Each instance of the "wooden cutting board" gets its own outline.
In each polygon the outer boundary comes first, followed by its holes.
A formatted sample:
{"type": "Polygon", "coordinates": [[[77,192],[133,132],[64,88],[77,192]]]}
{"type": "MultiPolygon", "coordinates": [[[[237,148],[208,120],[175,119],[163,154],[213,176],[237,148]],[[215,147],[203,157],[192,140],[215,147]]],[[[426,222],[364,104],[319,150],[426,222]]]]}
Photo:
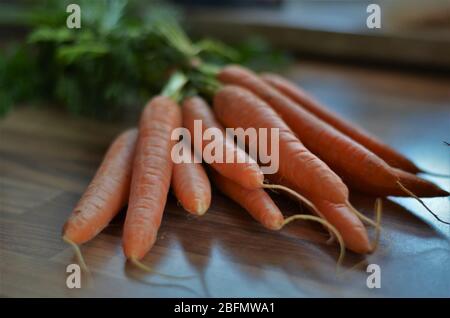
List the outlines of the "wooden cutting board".
{"type": "MultiPolygon", "coordinates": [[[[410,199],[384,199],[383,231],[380,246],[376,253],[367,257],[365,262],[377,264],[381,267],[381,289],[367,289],[365,265],[355,269],[350,268],[364,259],[351,253],[347,255],[343,276],[334,275],[337,247],[324,245],[325,232],[316,226],[297,223],[280,232],[271,232],[264,229],[235,204],[215,191],[211,210],[202,218],[189,217],[177,204],[174,198],[170,197],[156,245],[143,262],[163,273],[175,275],[194,275],[189,280],[171,279],[142,273],[125,264],[121,248],[122,214],[94,240],[81,248],[92,273],[92,280],[84,281],[81,289],[67,289],[66,284],[66,265],[75,262],[72,250],[60,240],[61,227],[95,171],[109,143],[118,132],[133,123],[105,123],[69,116],[62,112],[50,109],[20,108],[8,115],[0,124],[1,213],[0,218],[0,296],[8,297],[29,296],[87,297],[98,296],[149,297],[230,297],[273,297],[350,296],[369,297],[392,296],[450,296],[450,246],[450,227],[438,224],[419,204],[410,199]]],[[[442,142],[450,139],[450,79],[322,63],[302,62],[293,67],[288,75],[340,113],[375,133],[426,168],[450,174],[450,148],[442,142]]],[[[445,219],[450,219],[449,198],[425,200],[433,210],[445,219]]],[[[374,199],[352,193],[352,203],[371,218],[374,199]]],[[[301,210],[297,204],[274,196],[287,214],[301,210]]],[[[446,189],[450,188],[448,179],[433,179],[446,189]]]]}

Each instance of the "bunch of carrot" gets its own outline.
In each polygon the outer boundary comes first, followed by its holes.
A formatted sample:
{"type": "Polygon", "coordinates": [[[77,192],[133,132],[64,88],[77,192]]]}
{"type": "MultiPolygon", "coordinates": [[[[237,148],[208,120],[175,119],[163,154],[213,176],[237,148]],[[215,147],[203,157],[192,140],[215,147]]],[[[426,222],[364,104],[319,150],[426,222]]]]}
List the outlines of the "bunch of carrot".
{"type": "MultiPolygon", "coordinates": [[[[381,201],[377,200],[378,219],[374,221],[363,215],[350,204],[348,186],[358,191],[378,196],[408,196],[416,198],[423,197],[448,196],[449,193],[415,174],[424,172],[408,159],[373,136],[340,117],[320,104],[299,87],[278,75],[272,74],[259,75],[241,66],[230,65],[207,75],[195,66],[191,71],[208,78],[201,85],[207,86],[212,106],[198,94],[191,94],[203,90],[180,73],[175,73],[160,96],[154,97],[143,109],[138,128],[125,131],[112,144],[92,181],[83,195],[63,229],[63,239],[76,247],[94,238],[124,206],[128,205],[123,233],[123,250],[127,259],[143,269],[149,269],[140,262],[155,243],[170,187],[185,211],[201,217],[211,205],[211,179],[217,188],[248,211],[251,216],[268,229],[279,230],[295,219],[309,220],[321,223],[341,246],[340,262],[344,254],[344,247],[356,253],[365,254],[375,251],[377,240],[371,243],[364,223],[380,228],[381,201]],[[208,168],[192,160],[188,163],[172,163],[171,152],[175,142],[170,137],[177,127],[185,127],[193,136],[195,120],[201,120],[203,129],[214,128],[219,132],[219,140],[213,141],[224,146],[224,152],[233,154],[233,163],[211,163],[208,168]],[[244,147],[239,147],[225,135],[224,126],[235,128],[277,128],[279,132],[279,171],[272,175],[263,175],[258,158],[251,158],[244,147]],[[314,215],[300,214],[286,218],[265,189],[280,189],[305,204],[314,215]],[[192,85],[191,89],[185,90],[187,85],[192,85]],[[182,95],[183,90],[192,93],[182,95]]],[[[199,152],[183,153],[188,158],[201,155],[203,151],[212,141],[202,140],[199,152]]],[[[259,134],[257,138],[270,138],[259,134]]]]}

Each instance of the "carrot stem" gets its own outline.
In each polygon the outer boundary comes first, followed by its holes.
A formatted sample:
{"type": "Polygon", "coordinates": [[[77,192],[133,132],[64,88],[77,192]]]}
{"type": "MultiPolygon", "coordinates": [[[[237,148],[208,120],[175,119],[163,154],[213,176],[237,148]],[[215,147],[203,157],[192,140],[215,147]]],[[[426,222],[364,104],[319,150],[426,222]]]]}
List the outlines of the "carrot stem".
{"type": "Polygon", "coordinates": [[[177,50],[186,58],[194,57],[200,52],[193,44],[181,28],[176,25],[172,23],[168,23],[164,22],[165,23],[160,23],[156,25],[158,32],[164,37],[168,44],[177,50]]]}
{"type": "Polygon", "coordinates": [[[213,64],[207,63],[202,62],[195,65],[194,66],[199,72],[205,75],[210,76],[215,78],[220,71],[221,68],[218,66],[213,64]]]}
{"type": "Polygon", "coordinates": [[[327,221],[319,217],[310,215],[301,214],[297,214],[289,217],[284,220],[282,227],[283,227],[291,222],[295,220],[307,220],[317,222],[328,228],[334,235],[337,239],[339,243],[340,247],[340,251],[339,256],[337,262],[336,271],[337,273],[339,269],[342,264],[343,261],[345,256],[345,244],[343,239],[341,235],[337,229],[331,224],[327,221]]]}
{"type": "Polygon", "coordinates": [[[420,198],[411,191],[404,186],[400,181],[397,181],[398,186],[406,193],[410,195],[410,196],[414,198],[429,212],[439,221],[442,223],[449,225],[450,225],[450,222],[447,222],[443,220],[436,214],[425,204],[421,198],[420,198]]]}
{"type": "Polygon", "coordinates": [[[198,72],[200,73],[194,73],[190,75],[190,79],[194,85],[200,92],[208,97],[213,97],[216,93],[222,86],[222,84],[213,77],[212,77],[208,75],[203,72],[198,72]]]}
{"type": "Polygon", "coordinates": [[[172,99],[177,102],[180,101],[181,97],[181,90],[186,83],[187,83],[188,79],[184,74],[178,71],[171,75],[171,76],[169,80],[163,89],[161,94],[162,96],[166,96],[172,99]]]}
{"type": "Polygon", "coordinates": [[[78,245],[71,240],[64,236],[62,237],[63,241],[64,241],[73,247],[74,251],[79,263],[81,268],[86,272],[89,272],[89,270],[83,257],[80,249],[78,245]]]}

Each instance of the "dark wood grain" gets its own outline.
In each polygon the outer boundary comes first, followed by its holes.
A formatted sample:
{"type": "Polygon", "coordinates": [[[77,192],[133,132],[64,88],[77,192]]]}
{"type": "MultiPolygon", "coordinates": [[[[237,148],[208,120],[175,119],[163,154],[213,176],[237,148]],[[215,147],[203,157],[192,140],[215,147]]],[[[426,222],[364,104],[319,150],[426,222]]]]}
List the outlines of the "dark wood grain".
{"type": "MultiPolygon", "coordinates": [[[[211,209],[204,217],[196,218],[185,213],[170,196],[156,245],[143,261],[158,271],[174,275],[194,275],[190,280],[179,280],[144,274],[126,264],[121,249],[122,213],[94,240],[84,245],[82,249],[92,273],[92,281],[86,281],[79,291],[66,288],[66,266],[74,261],[73,251],[60,240],[61,227],[95,171],[109,143],[116,134],[133,122],[107,123],[73,117],[52,109],[20,108],[7,116],[0,124],[1,211],[0,264],[0,295],[8,297],[26,296],[39,297],[59,296],[64,297],[121,296],[125,297],[270,296],[302,297],[319,296],[450,296],[449,249],[450,229],[437,223],[419,204],[409,199],[384,200],[383,232],[379,250],[365,260],[380,265],[382,272],[382,289],[371,290],[366,287],[367,274],[364,267],[350,270],[352,266],[364,259],[349,253],[345,263],[346,273],[336,278],[334,273],[337,247],[324,245],[325,233],[317,226],[295,223],[280,232],[271,232],[262,228],[239,207],[215,191],[211,209]]],[[[426,168],[450,174],[449,149],[442,141],[449,139],[450,115],[450,80],[329,64],[299,63],[288,75],[342,114],[377,134],[426,168]]],[[[449,219],[450,204],[448,198],[426,200],[430,207],[443,217],[449,219]]],[[[372,218],[373,199],[352,193],[352,203],[372,218]]],[[[274,196],[286,214],[298,212],[300,208],[296,203],[274,196]]],[[[449,188],[448,179],[433,179],[445,188],[449,188]]]]}

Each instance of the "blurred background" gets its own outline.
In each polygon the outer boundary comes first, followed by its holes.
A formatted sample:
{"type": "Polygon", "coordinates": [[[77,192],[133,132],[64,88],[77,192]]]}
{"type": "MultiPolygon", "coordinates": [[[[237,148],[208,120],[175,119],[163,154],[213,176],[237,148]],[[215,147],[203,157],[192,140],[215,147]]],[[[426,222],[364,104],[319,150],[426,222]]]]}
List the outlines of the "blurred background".
{"type": "MultiPolygon", "coordinates": [[[[238,43],[256,36],[262,37],[274,46],[299,54],[354,61],[364,61],[388,63],[392,65],[405,65],[412,67],[429,68],[440,71],[450,70],[450,0],[387,0],[383,1],[347,0],[173,0],[171,1],[141,1],[148,4],[164,2],[178,7],[184,18],[184,25],[192,35],[214,37],[233,43],[238,43]],[[370,3],[380,4],[381,10],[381,29],[371,29],[366,26],[366,20],[369,14],[365,11],[370,3]]],[[[0,0],[0,35],[4,42],[6,38],[15,37],[22,29],[17,25],[18,19],[10,8],[21,5],[27,1],[9,0],[0,0]]]]}
{"type": "Polygon", "coordinates": [[[351,60],[366,60],[396,64],[404,64],[436,68],[450,69],[450,0],[390,0],[386,1],[342,0],[262,0],[232,1],[178,0],[187,10],[187,19],[194,33],[219,37],[228,41],[238,41],[255,34],[262,35],[272,44],[298,53],[351,60]],[[381,29],[371,29],[366,26],[366,20],[369,14],[365,11],[370,3],[380,4],[381,10],[381,29]]]}

